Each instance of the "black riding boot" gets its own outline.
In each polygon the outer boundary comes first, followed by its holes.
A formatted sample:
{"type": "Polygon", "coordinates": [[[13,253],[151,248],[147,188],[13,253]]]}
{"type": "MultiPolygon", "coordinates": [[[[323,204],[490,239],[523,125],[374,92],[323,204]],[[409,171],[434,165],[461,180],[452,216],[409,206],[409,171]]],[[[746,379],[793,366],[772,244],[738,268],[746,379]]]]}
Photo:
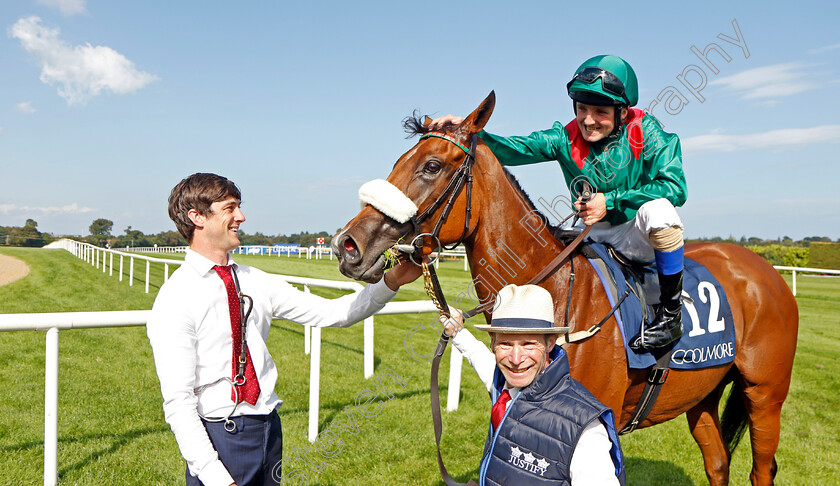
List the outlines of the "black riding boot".
{"type": "Polygon", "coordinates": [[[648,350],[663,347],[679,339],[683,333],[681,318],[681,303],[680,299],[683,285],[683,271],[670,275],[659,274],[659,279],[661,296],[659,305],[655,306],[655,317],[650,325],[643,325],[644,331],[631,340],[630,348],[635,350],[644,349],[648,350]]]}

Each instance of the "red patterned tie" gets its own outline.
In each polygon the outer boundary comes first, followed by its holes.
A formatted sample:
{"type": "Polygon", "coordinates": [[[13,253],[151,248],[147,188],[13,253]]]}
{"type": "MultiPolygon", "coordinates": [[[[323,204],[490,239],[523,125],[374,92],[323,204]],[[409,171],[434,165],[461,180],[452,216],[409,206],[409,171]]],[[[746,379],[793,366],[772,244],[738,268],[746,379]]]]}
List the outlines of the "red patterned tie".
{"type": "Polygon", "coordinates": [[[505,388],[502,392],[498,398],[491,411],[491,422],[493,426],[493,430],[496,430],[498,426],[505,414],[506,406],[511,399],[509,392],[505,388]]]}
{"type": "MultiPolygon", "coordinates": [[[[233,342],[232,353],[232,378],[236,377],[242,339],[240,301],[233,280],[230,266],[217,266],[212,267],[224,282],[227,293],[233,342]]],[[[254,406],[260,393],[260,388],[249,351],[246,344],[246,351],[245,384],[239,388],[239,399],[237,403],[244,401],[254,406]]],[[[236,396],[232,390],[231,400],[236,400],[236,396]]]]}

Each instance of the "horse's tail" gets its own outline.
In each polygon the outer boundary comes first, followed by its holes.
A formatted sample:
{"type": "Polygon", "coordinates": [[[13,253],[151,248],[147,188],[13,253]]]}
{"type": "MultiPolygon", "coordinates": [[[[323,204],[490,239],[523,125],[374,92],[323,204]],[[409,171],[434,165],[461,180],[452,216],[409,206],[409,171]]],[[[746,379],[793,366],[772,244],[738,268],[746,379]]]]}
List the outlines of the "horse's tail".
{"type": "Polygon", "coordinates": [[[746,430],[749,422],[749,418],[747,412],[744,402],[743,391],[743,386],[738,379],[734,379],[733,383],[722,414],[721,421],[721,427],[724,441],[727,446],[728,453],[730,458],[746,430]]]}

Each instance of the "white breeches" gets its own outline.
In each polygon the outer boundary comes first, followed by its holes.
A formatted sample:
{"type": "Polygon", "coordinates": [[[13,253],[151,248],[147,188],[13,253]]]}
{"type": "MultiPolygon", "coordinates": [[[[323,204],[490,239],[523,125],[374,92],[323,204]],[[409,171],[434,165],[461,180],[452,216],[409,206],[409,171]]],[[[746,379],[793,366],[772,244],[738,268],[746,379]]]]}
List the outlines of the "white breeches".
{"type": "MultiPolygon", "coordinates": [[[[659,198],[648,202],[642,205],[633,219],[619,225],[614,226],[607,222],[603,221],[594,224],[586,238],[595,242],[608,244],[625,256],[635,261],[644,262],[652,260],[654,256],[654,249],[649,238],[650,232],[673,227],[683,228],[682,223],[673,205],[667,199],[659,198]]],[[[573,229],[579,231],[583,230],[584,224],[579,220],[573,229]]]]}

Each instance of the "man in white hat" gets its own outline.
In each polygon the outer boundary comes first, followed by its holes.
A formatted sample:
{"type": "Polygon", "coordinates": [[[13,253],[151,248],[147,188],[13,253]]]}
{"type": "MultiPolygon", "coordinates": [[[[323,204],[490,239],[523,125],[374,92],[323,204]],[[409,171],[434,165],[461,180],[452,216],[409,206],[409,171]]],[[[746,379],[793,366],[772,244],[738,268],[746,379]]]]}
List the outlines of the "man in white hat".
{"type": "Polygon", "coordinates": [[[489,391],[494,404],[491,413],[491,423],[481,463],[479,484],[528,485],[556,484],[571,485],[623,485],[625,481],[624,461],[615,429],[613,412],[601,403],[582,385],[570,376],[567,356],[561,346],[556,346],[556,339],[569,328],[555,327],[553,301],[548,291],[535,285],[508,285],[498,293],[490,325],[475,325],[476,329],[489,332],[491,337],[491,350],[463,328],[459,312],[444,325],[446,333],[453,336],[452,343],[467,359],[489,391]]]}

